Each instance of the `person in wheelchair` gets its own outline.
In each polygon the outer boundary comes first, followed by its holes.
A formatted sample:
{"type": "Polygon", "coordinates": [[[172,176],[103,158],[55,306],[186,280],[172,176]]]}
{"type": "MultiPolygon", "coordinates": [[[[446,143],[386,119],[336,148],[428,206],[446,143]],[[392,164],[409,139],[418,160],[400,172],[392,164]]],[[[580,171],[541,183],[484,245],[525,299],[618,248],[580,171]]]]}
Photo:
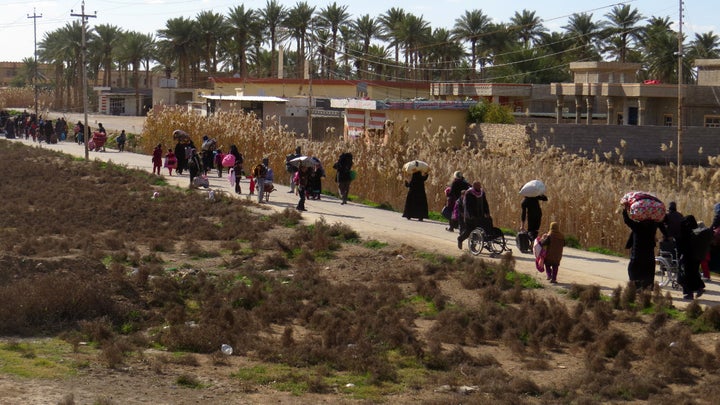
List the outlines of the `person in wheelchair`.
{"type": "Polygon", "coordinates": [[[489,233],[492,233],[492,224],[489,207],[486,197],[486,194],[480,181],[475,181],[472,186],[465,193],[463,207],[464,205],[464,226],[460,234],[457,238],[458,244],[458,248],[462,250],[463,241],[467,239],[475,228],[481,227],[489,233]]]}

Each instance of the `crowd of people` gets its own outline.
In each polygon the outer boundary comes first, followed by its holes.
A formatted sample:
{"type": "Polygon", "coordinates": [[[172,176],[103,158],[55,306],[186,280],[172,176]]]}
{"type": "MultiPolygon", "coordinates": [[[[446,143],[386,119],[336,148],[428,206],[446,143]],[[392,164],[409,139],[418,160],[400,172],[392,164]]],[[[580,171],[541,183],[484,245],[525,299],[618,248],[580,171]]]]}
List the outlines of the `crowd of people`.
{"type": "MultiPolygon", "coordinates": [[[[698,232],[705,226],[692,215],[681,215],[675,202],[669,202],[667,213],[662,221],[648,220],[636,221],[629,216],[629,206],[623,207],[622,216],[631,233],[625,246],[629,251],[628,277],[638,290],[655,288],[657,234],[659,230],[666,246],[671,242],[681,269],[678,280],[683,289],[684,299],[700,298],[705,293],[705,282],[710,281],[710,272],[720,272],[720,202],[714,206],[714,216],[708,232],[698,232]],[[713,240],[705,240],[710,233],[713,240]]],[[[244,176],[249,182],[249,195],[257,194],[258,203],[268,202],[269,193],[273,191],[274,173],[266,156],[246,174],[244,167],[244,158],[236,145],[231,145],[228,152],[224,152],[214,139],[204,136],[200,151],[183,131],[175,131],[173,136],[176,141],[174,148],[164,149],[162,144],[157,144],[152,153],[153,174],[160,175],[163,167],[168,170],[168,175],[188,173],[191,188],[207,182],[206,177],[211,170],[216,170],[219,178],[225,169],[236,194],[242,194],[241,180],[244,176]]],[[[454,171],[445,192],[446,202],[441,214],[448,220],[447,232],[458,231],[457,246],[462,249],[463,243],[477,227],[488,228],[493,226],[486,192],[480,181],[468,182],[460,171],[454,171]]],[[[542,194],[523,198],[521,205],[520,229],[527,232],[529,238],[539,246],[534,253],[542,252],[541,268],[551,283],[556,283],[565,240],[558,221],[552,221],[547,231],[541,234],[542,214],[540,203],[549,200],[542,194]]],[[[306,199],[321,200],[322,180],[327,175],[321,161],[315,157],[303,155],[300,146],[286,156],[285,167],[289,177],[290,191],[298,196],[297,211],[305,211],[306,199]]],[[[12,118],[4,111],[0,111],[0,127],[8,138],[22,138],[40,142],[54,143],[67,140],[69,129],[64,117],[54,121],[26,112],[12,118]]],[[[416,170],[403,182],[408,191],[402,217],[421,221],[430,218],[425,185],[430,173],[426,170],[416,170]]],[[[342,153],[333,166],[341,204],[348,203],[350,185],[354,178],[352,153],[342,153]]],[[[85,134],[92,136],[79,120],[72,130],[74,141],[83,144],[85,134]]],[[[127,139],[124,129],[116,139],[119,151],[123,151],[127,139]]],[[[95,133],[107,134],[101,123],[95,133]]]]}
{"type": "Polygon", "coordinates": [[[655,282],[655,254],[657,231],[662,233],[661,250],[666,250],[678,265],[677,281],[682,288],[684,300],[690,300],[701,297],[705,292],[705,281],[710,281],[710,270],[720,271],[720,202],[714,206],[715,214],[710,228],[706,228],[702,222],[698,222],[694,215],[682,215],[678,210],[675,202],[670,202],[663,220],[659,222],[650,220],[636,221],[630,218],[627,207],[623,211],[623,221],[632,230],[626,246],[630,251],[630,261],[628,267],[629,278],[635,285],[637,289],[653,289],[655,282]]]}
{"type": "MultiPolygon", "coordinates": [[[[247,173],[244,169],[244,157],[235,144],[231,145],[228,152],[224,153],[222,148],[213,137],[204,136],[200,150],[195,145],[189,135],[183,131],[177,129],[173,134],[176,145],[164,152],[162,143],[155,146],[152,154],[153,174],[160,174],[162,166],[168,170],[168,175],[172,176],[174,169],[176,176],[189,172],[189,187],[207,186],[207,175],[214,169],[219,177],[223,177],[223,170],[227,170],[228,179],[236,194],[242,194],[241,179],[249,180],[248,195],[257,195],[258,203],[268,202],[270,193],[274,191],[274,173],[268,157],[263,157],[260,163],[252,166],[247,173]]],[[[302,155],[301,147],[297,146],[293,153],[286,155],[285,168],[289,176],[290,192],[298,195],[297,211],[306,211],[305,204],[306,199],[321,200],[322,190],[322,181],[327,175],[321,162],[317,157],[302,155]]],[[[348,202],[350,184],[354,178],[352,154],[343,152],[333,166],[336,171],[336,180],[342,205],[348,202]]]]}
{"type": "Polygon", "coordinates": [[[11,117],[4,109],[0,113],[0,130],[4,130],[6,138],[11,139],[18,138],[31,139],[35,142],[43,142],[55,144],[59,141],[66,141],[68,130],[68,125],[65,119],[61,117],[53,121],[29,112],[23,111],[19,116],[11,117]]]}

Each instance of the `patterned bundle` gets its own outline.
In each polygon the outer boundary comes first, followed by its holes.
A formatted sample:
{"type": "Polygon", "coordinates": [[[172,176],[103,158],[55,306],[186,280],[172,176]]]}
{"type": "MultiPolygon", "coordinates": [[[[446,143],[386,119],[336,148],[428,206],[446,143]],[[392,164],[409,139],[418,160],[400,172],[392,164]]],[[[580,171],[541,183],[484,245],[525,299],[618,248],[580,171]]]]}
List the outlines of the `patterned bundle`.
{"type": "Polygon", "coordinates": [[[645,192],[640,192],[636,191],[625,194],[620,201],[628,210],[629,217],[635,221],[640,221],[651,220],[657,222],[661,222],[664,218],[666,211],[664,203],[652,194],[645,192]]]}

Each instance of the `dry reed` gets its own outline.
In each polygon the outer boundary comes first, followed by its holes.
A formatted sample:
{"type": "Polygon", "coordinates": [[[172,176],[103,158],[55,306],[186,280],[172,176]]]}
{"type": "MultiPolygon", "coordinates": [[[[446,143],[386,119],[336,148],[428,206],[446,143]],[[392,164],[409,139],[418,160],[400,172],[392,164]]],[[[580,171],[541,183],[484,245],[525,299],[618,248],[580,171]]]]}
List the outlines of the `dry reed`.
{"type": "Polygon", "coordinates": [[[426,187],[430,209],[439,212],[445,202],[444,191],[454,170],[461,170],[469,181],[480,180],[486,189],[493,217],[497,226],[513,229],[519,228],[521,198],[517,192],[524,183],[534,178],[541,179],[547,184],[549,201],[543,204],[544,215],[542,229],[548,228],[551,221],[557,221],[565,234],[576,238],[583,247],[597,246],[623,253],[628,230],[623,223],[619,209],[619,199],[629,191],[640,190],[653,192],[664,201],[676,201],[681,212],[694,215],[707,223],[712,219],[712,205],[720,199],[717,185],[720,181],[720,171],[715,167],[686,167],[684,173],[685,181],[679,191],[674,185],[675,170],[673,166],[648,166],[637,163],[623,165],[622,153],[627,143],[618,146],[612,164],[597,155],[592,159],[581,157],[561,148],[542,143],[521,148],[509,142],[505,151],[481,149],[469,146],[452,146],[452,133],[433,125],[429,119],[421,134],[409,134],[406,122],[395,126],[397,131],[386,145],[346,141],[341,138],[322,142],[308,140],[286,130],[275,117],[265,117],[266,126],[254,115],[232,112],[220,112],[205,119],[178,109],[166,109],[149,115],[141,140],[142,150],[148,154],[154,145],[161,143],[167,147],[173,145],[172,131],[179,128],[190,133],[195,144],[199,146],[202,135],[215,137],[225,152],[235,143],[245,156],[246,167],[268,157],[278,183],[288,182],[284,167],[285,156],[300,145],[304,154],[316,156],[323,162],[327,173],[325,189],[335,192],[334,171],[331,167],[341,152],[353,152],[358,177],[351,185],[351,194],[398,209],[403,206],[406,192],[402,167],[405,162],[416,159],[427,161],[432,169],[426,187]]]}

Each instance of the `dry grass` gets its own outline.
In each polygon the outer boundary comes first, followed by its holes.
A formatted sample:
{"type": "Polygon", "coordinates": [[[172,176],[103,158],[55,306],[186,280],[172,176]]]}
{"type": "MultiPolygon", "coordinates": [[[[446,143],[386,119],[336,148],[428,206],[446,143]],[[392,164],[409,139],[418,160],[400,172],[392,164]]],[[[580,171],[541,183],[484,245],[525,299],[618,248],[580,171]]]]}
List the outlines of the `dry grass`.
{"type": "MultiPolygon", "coordinates": [[[[13,87],[0,89],[0,108],[24,108],[30,111],[34,111],[35,95],[33,86],[26,86],[28,87],[16,88],[13,87]]],[[[54,96],[52,91],[43,91],[38,92],[38,109],[41,111],[52,109],[53,105],[52,101],[54,96]]]]}
{"type": "MultiPolygon", "coordinates": [[[[232,144],[238,145],[249,163],[259,162],[266,155],[276,173],[276,181],[284,183],[284,155],[301,145],[304,153],[319,157],[328,172],[325,188],[335,192],[333,164],[341,152],[349,151],[354,154],[358,177],[352,184],[350,192],[360,198],[398,209],[402,208],[406,192],[403,182],[402,165],[409,160],[420,159],[428,162],[433,171],[426,185],[430,209],[439,212],[445,201],[443,191],[455,170],[462,170],[468,180],[480,180],[487,190],[495,223],[506,228],[515,228],[520,218],[520,199],[517,192],[524,183],[533,178],[543,179],[547,183],[549,202],[542,204],[545,214],[543,228],[548,227],[549,221],[558,221],[566,234],[575,238],[585,247],[601,247],[622,253],[628,232],[619,215],[619,200],[627,191],[642,190],[654,192],[665,201],[675,200],[683,213],[692,214],[708,223],[712,217],[712,205],[720,199],[720,174],[717,167],[685,167],[685,182],[680,190],[675,189],[675,167],[647,166],[640,164],[611,164],[598,157],[594,160],[579,157],[568,151],[545,144],[529,145],[524,150],[508,144],[505,151],[488,151],[467,146],[451,147],[449,133],[428,123],[423,133],[411,138],[400,124],[396,136],[385,146],[340,140],[315,142],[299,138],[278,125],[271,125],[263,131],[260,120],[252,116],[235,113],[220,113],[207,118],[198,118],[183,111],[167,109],[149,116],[142,138],[142,146],[147,154],[155,144],[173,145],[172,130],[180,128],[189,132],[198,146],[203,134],[216,137],[225,150],[232,144]]],[[[622,145],[619,145],[614,161],[621,161],[622,145]]]]}
{"type": "MultiPolygon", "coordinates": [[[[371,389],[434,399],[436,386],[473,387],[466,402],[521,403],[581,403],[653,400],[682,392],[694,381],[708,393],[718,365],[717,347],[704,348],[694,342],[694,332],[720,330],[718,310],[690,309],[687,323],[674,322],[665,312],[672,304],[659,293],[637,293],[632,286],[619,288],[607,302],[596,287],[572,285],[567,298],[521,289],[511,257],[496,265],[467,255],[457,258],[433,256],[425,259],[410,246],[371,248],[356,242],[360,236],[346,226],[319,221],[303,226],[296,213],[285,211],[266,218],[251,213],[240,199],[213,204],[197,193],[163,187],[160,200],[149,198],[157,187],[152,176],[112,165],[74,161],[47,151],[0,141],[0,168],[28,173],[24,178],[9,177],[4,185],[9,192],[0,213],[5,220],[0,231],[0,291],[0,334],[24,336],[59,334],[78,352],[79,341],[88,341],[98,348],[96,363],[109,368],[132,368],[139,357],[152,376],[166,376],[177,384],[202,389],[203,364],[234,364],[235,356],[271,367],[291,367],[294,381],[302,381],[302,391],[335,396],[338,376],[350,376],[371,389]],[[554,365],[571,357],[585,362],[556,383],[544,374],[559,375],[554,365]],[[177,356],[142,354],[150,347],[181,353],[177,356]],[[217,353],[223,343],[235,349],[227,360],[217,353]],[[33,253],[19,255],[18,246],[33,253]],[[159,250],[157,239],[167,240],[159,250]]],[[[373,402],[390,398],[378,393],[373,402]]]]}

